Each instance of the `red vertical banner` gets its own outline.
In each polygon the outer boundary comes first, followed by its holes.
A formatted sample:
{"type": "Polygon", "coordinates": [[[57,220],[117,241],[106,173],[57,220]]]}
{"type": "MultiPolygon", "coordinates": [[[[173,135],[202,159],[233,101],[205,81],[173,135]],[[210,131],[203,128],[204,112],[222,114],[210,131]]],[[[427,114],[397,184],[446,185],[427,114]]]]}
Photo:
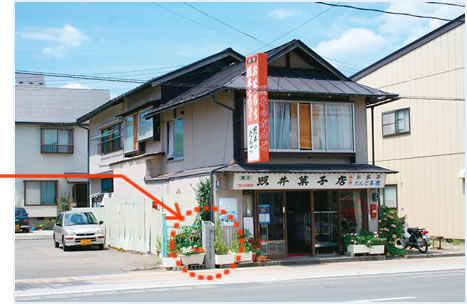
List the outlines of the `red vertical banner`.
{"type": "Polygon", "coordinates": [[[267,53],[258,53],[246,58],[246,104],[247,134],[247,147],[248,163],[252,163],[265,162],[269,161],[269,148],[268,95],[267,64],[267,53]]]}

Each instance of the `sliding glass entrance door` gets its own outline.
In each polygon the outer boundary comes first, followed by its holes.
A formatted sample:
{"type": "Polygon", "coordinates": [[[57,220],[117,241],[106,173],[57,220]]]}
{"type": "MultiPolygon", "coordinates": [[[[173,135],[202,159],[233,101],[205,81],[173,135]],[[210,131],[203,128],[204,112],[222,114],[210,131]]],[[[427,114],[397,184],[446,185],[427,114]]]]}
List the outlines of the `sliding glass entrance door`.
{"type": "Polygon", "coordinates": [[[324,253],[339,252],[339,234],[338,211],[338,191],[314,191],[314,241],[315,251],[318,253],[324,253]]]}
{"type": "Polygon", "coordinates": [[[263,240],[267,240],[266,244],[262,249],[263,254],[271,257],[278,256],[283,256],[286,254],[285,227],[285,218],[284,214],[285,210],[284,201],[284,196],[283,192],[258,192],[258,211],[259,237],[263,240]]]}

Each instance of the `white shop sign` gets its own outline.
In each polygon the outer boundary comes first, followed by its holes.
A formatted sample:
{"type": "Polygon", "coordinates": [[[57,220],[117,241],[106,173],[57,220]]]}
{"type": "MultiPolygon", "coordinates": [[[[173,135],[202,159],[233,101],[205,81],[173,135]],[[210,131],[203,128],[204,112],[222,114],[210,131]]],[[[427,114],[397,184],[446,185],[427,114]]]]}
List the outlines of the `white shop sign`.
{"type": "Polygon", "coordinates": [[[386,174],[380,173],[293,173],[234,173],[234,180],[233,189],[268,189],[272,190],[283,189],[354,189],[383,188],[385,185],[386,174]]]}

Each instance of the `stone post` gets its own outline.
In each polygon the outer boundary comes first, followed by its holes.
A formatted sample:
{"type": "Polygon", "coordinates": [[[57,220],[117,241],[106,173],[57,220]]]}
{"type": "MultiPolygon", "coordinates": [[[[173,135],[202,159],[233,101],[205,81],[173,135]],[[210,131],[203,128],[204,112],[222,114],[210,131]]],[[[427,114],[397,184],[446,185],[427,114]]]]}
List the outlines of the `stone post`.
{"type": "Polygon", "coordinates": [[[206,250],[205,261],[206,269],[211,269],[215,268],[215,263],[214,240],[214,225],[212,222],[208,221],[203,221],[202,224],[202,245],[205,250],[206,250]]]}

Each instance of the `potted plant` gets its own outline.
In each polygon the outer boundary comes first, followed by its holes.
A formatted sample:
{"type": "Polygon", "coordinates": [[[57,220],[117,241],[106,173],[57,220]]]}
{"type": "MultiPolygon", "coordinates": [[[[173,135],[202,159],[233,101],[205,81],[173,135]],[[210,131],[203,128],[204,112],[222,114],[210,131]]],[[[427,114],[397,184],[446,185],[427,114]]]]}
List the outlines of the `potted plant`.
{"type": "Polygon", "coordinates": [[[195,246],[181,248],[181,252],[180,257],[181,262],[184,266],[193,265],[201,265],[204,263],[205,253],[205,249],[199,247],[198,248],[196,244],[195,246]]]}
{"type": "Polygon", "coordinates": [[[346,249],[346,253],[352,256],[356,254],[366,253],[369,254],[384,254],[384,240],[380,238],[377,232],[373,233],[363,229],[358,233],[345,234],[343,241],[344,245],[346,249]]]}
{"type": "Polygon", "coordinates": [[[230,264],[234,263],[235,259],[235,255],[234,254],[225,243],[223,239],[224,234],[224,230],[220,228],[220,221],[217,221],[215,225],[214,231],[215,239],[214,243],[215,257],[215,264],[218,265],[223,265],[230,264]]]}
{"type": "Polygon", "coordinates": [[[256,262],[256,258],[260,256],[261,256],[261,247],[262,249],[261,239],[252,237],[254,238],[248,238],[248,243],[249,243],[251,247],[251,251],[253,252],[252,257],[253,262],[256,262]]]}
{"type": "Polygon", "coordinates": [[[237,235],[237,240],[236,240],[232,242],[232,251],[236,253],[237,256],[240,256],[240,260],[236,260],[236,262],[248,262],[253,260],[252,244],[248,242],[248,241],[251,236],[251,233],[246,229],[242,234],[236,233],[237,235]]]}

